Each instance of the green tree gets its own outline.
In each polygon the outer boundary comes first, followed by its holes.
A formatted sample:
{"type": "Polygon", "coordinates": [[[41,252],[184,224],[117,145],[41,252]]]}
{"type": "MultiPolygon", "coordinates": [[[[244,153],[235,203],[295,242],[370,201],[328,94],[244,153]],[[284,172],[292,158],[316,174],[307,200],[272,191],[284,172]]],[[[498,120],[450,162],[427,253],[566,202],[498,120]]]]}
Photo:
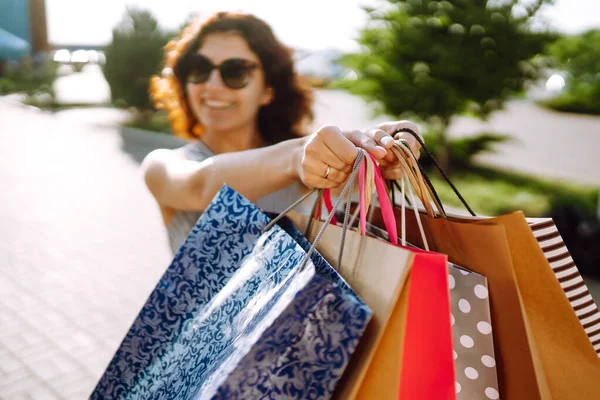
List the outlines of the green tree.
{"type": "Polygon", "coordinates": [[[564,36],[548,47],[548,52],[555,60],[555,67],[568,71],[565,90],[556,98],[549,101],[548,105],[556,109],[566,111],[600,114],[600,30],[591,30],[582,34],[573,36],[564,36]]]}
{"type": "Polygon", "coordinates": [[[111,96],[113,103],[134,107],[141,111],[151,110],[152,106],[148,92],[149,80],[151,76],[159,73],[164,57],[164,52],[163,48],[173,35],[160,30],[157,21],[149,11],[130,8],[126,12],[124,18],[113,30],[113,40],[105,49],[106,62],[103,69],[104,75],[111,89],[111,96]]]}
{"type": "Polygon", "coordinates": [[[369,22],[360,35],[361,53],[343,56],[341,63],[357,72],[357,79],[343,81],[342,87],[380,105],[379,111],[394,116],[409,115],[416,116],[428,123],[436,136],[439,161],[448,169],[448,144],[446,132],[452,117],[465,111],[484,119],[494,111],[500,109],[509,97],[522,92],[527,82],[538,78],[543,68],[538,55],[553,35],[543,32],[534,33],[530,28],[531,21],[541,6],[553,0],[530,0],[525,7],[516,0],[502,2],[490,0],[459,0],[451,1],[413,0],[400,1],[386,0],[377,8],[364,8],[369,15],[369,22]]]}

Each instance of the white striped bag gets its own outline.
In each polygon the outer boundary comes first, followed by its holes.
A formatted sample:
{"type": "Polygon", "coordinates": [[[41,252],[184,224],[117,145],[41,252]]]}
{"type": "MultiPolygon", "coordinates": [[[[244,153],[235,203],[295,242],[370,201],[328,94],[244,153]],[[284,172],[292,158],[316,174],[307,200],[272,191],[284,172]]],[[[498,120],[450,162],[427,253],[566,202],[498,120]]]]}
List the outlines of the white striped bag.
{"type": "Polygon", "coordinates": [[[575,312],[600,359],[600,312],[576,266],[556,226],[551,218],[526,218],[535,237],[575,312]]]}

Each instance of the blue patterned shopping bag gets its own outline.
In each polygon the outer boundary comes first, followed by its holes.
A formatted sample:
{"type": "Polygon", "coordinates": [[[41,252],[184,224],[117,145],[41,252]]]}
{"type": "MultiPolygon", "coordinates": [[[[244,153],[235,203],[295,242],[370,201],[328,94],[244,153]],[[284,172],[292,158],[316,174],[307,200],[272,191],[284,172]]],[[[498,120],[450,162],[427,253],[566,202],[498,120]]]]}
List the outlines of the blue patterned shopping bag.
{"type": "Polygon", "coordinates": [[[371,316],[371,311],[335,271],[317,252],[313,253],[306,265],[301,265],[308,253],[278,225],[262,232],[271,220],[255,206],[232,189],[225,185],[201,217],[149,298],[127,334],[92,394],[91,399],[318,399],[330,397],[371,316]]]}

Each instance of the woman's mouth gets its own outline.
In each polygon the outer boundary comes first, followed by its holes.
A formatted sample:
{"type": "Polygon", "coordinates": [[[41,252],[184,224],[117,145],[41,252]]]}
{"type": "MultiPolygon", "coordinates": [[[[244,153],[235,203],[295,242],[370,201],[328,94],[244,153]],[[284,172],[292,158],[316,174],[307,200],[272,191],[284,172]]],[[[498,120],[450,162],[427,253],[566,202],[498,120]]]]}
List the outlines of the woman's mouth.
{"type": "Polygon", "coordinates": [[[211,100],[207,99],[203,101],[205,105],[206,106],[211,109],[221,111],[230,109],[236,106],[236,102],[227,101],[215,100],[211,100]]]}

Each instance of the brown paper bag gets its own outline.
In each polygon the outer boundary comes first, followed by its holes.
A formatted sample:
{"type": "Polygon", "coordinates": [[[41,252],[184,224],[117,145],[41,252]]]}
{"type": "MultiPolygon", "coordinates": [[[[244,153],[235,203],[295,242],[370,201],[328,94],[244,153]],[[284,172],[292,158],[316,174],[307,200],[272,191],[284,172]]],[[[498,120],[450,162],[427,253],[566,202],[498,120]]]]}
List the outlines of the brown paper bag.
{"type": "MultiPolygon", "coordinates": [[[[339,272],[373,311],[373,316],[336,390],[334,397],[345,400],[356,399],[397,398],[399,385],[404,313],[406,304],[399,300],[406,283],[413,258],[412,252],[389,244],[374,238],[363,236],[353,231],[347,231],[343,257],[339,272]]],[[[317,245],[317,249],[327,261],[336,263],[342,228],[332,225],[325,230],[323,236],[317,245]]],[[[305,231],[309,217],[291,211],[288,216],[301,231],[305,231]]],[[[311,232],[307,237],[311,242],[322,226],[322,222],[315,221],[311,232]]]]}
{"type": "MultiPolygon", "coordinates": [[[[525,218],[551,269],[558,280],[562,290],[569,301],[574,311],[599,358],[600,358],[600,312],[564,242],[552,218],[525,218]]],[[[489,217],[470,217],[447,213],[448,218],[464,222],[465,220],[482,221],[489,220],[489,217]]]]}
{"type": "MultiPolygon", "coordinates": [[[[551,269],[524,216],[521,212],[490,219],[505,227],[518,285],[520,291],[547,381],[550,387],[553,399],[600,399],[600,362],[594,349],[554,274],[551,269]]],[[[485,220],[476,224],[486,224],[485,220]]]]}

